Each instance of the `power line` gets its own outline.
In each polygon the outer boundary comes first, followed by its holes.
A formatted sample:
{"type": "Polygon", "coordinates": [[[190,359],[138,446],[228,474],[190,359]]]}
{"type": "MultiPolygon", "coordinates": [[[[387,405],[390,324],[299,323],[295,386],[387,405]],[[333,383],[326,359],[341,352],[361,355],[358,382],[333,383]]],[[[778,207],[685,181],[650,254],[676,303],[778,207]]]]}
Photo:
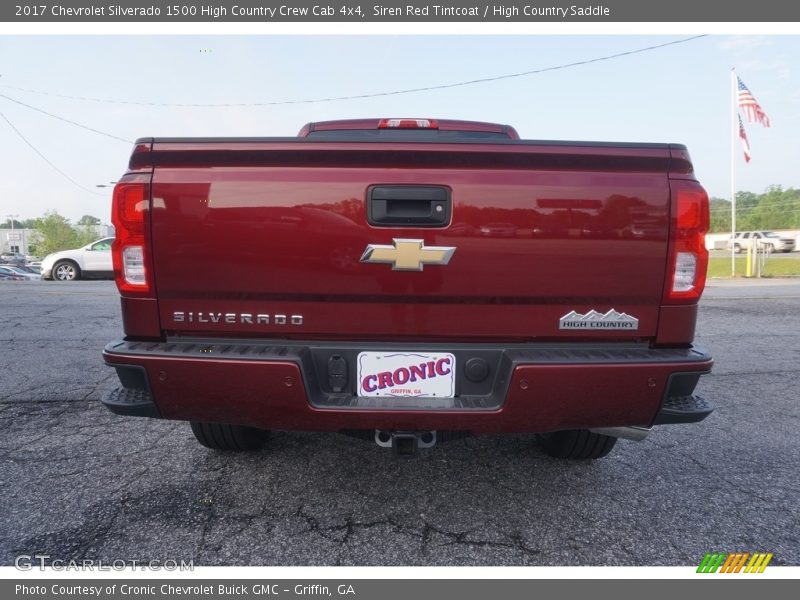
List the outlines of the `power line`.
{"type": "MultiPolygon", "coordinates": [[[[800,209],[800,200],[791,200],[776,206],[749,206],[737,207],[737,214],[740,213],[758,210],[776,212],[774,211],[782,212],[785,210],[796,209],[800,209]]],[[[709,209],[711,214],[727,214],[731,212],[730,207],[717,207],[709,209]]]]}
{"type": "MultiPolygon", "coordinates": [[[[737,210],[749,210],[759,208],[779,209],[788,204],[796,204],[800,203],[800,198],[795,197],[787,199],[781,202],[760,204],[756,204],[749,206],[737,206],[737,210]]],[[[730,206],[718,206],[709,208],[711,211],[720,210],[718,211],[730,210],[730,206]]]]}
{"type": "MultiPolygon", "coordinates": [[[[765,214],[755,213],[751,211],[748,211],[741,214],[737,212],[737,216],[742,216],[743,218],[752,216],[753,215],[759,215],[765,217],[771,217],[775,215],[771,214],[765,214]]],[[[779,215],[788,214],[793,214],[800,213],[800,207],[794,207],[796,208],[791,208],[780,211],[779,215]]],[[[715,217],[728,217],[730,213],[715,213],[710,216],[715,217]]]]}
{"type": "Polygon", "coordinates": [[[50,166],[57,172],[77,187],[89,193],[100,196],[105,196],[85,187],[76,181],[53,163],[29,141],[13,123],[0,110],[0,116],[25,143],[50,166]]]}
{"type": "Polygon", "coordinates": [[[46,111],[0,93],[0,97],[27,108],[67,123],[84,129],[128,144],[132,144],[132,141],[93,128],[89,126],[73,121],[46,111]]]}
{"type": "Polygon", "coordinates": [[[0,87],[26,92],[75,100],[106,103],[161,107],[249,107],[305,104],[362,99],[399,95],[454,88],[528,76],[606,61],[681,44],[707,37],[708,33],[689,37],[618,53],[549,67],[446,84],[345,96],[292,100],[243,103],[177,103],[137,101],[70,95],[1,84],[0,87]]]}

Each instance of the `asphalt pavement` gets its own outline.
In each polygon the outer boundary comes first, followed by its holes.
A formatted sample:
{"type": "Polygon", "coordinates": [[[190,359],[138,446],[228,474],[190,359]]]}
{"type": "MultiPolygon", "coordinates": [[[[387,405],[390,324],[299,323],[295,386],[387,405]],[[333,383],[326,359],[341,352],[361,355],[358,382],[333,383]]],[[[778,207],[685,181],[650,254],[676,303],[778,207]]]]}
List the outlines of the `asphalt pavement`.
{"type": "Polygon", "coordinates": [[[334,434],[276,432],[265,450],[247,455],[217,453],[197,445],[186,423],[114,416],[97,402],[104,392],[117,385],[116,375],[102,364],[100,352],[106,342],[122,334],[118,298],[113,282],[0,282],[2,314],[0,366],[0,564],[11,564],[19,554],[44,553],[67,560],[194,560],[196,565],[697,565],[707,551],[773,551],[773,564],[800,564],[797,511],[800,500],[798,428],[800,357],[800,280],[764,280],[760,282],[712,281],[701,305],[696,341],[711,350],[717,362],[712,375],[702,378],[698,391],[717,404],[717,410],[701,424],[657,427],[645,442],[620,441],[609,457],[595,462],[565,462],[546,457],[530,435],[476,437],[440,445],[411,460],[399,460],[374,444],[334,434]]]}

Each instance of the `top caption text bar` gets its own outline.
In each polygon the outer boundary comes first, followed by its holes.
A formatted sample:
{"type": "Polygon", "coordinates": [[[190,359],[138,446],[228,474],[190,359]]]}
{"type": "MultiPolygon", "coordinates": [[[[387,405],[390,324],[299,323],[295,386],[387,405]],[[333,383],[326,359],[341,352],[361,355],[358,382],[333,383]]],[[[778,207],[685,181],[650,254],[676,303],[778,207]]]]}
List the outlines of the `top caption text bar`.
{"type": "Polygon", "coordinates": [[[329,2],[298,0],[283,3],[247,0],[213,0],[198,2],[174,0],[170,2],[131,0],[65,0],[53,3],[39,2],[15,2],[0,4],[0,22],[235,22],[248,23],[273,22],[578,22],[800,22],[800,3],[783,0],[762,0],[757,3],[741,0],[718,2],[690,0],[671,0],[667,2],[646,2],[642,0],[568,1],[555,0],[490,2],[457,0],[436,2],[413,0],[377,3],[354,0],[333,0],[329,2]]]}

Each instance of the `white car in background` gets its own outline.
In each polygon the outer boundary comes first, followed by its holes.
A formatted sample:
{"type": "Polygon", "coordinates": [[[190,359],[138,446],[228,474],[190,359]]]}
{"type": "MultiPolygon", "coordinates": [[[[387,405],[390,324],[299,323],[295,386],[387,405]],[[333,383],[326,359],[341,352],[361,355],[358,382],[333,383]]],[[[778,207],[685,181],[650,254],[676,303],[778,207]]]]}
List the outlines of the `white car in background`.
{"type": "Polygon", "coordinates": [[[23,277],[28,280],[37,280],[41,279],[41,275],[18,265],[2,264],[0,267],[0,274],[12,275],[16,275],[20,277],[23,277]]]}
{"type": "Polygon", "coordinates": [[[782,236],[772,231],[766,230],[754,231],[737,232],[734,238],[728,241],[728,248],[733,250],[737,253],[745,251],[753,245],[754,239],[760,248],[776,252],[792,252],[795,248],[795,242],[794,238],[786,236],[782,236]]]}
{"type": "Polygon", "coordinates": [[[78,249],[61,251],[48,255],[42,260],[41,271],[42,279],[52,279],[58,281],[70,281],[79,279],[100,278],[113,278],[113,270],[111,254],[111,245],[114,239],[113,237],[98,240],[78,249]]]}

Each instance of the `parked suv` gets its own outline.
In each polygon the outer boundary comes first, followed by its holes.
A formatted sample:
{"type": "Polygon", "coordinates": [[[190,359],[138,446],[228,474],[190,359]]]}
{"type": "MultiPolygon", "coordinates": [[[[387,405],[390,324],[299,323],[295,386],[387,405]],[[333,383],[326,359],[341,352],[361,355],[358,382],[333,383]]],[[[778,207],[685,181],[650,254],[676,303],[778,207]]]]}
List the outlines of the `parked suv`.
{"type": "Polygon", "coordinates": [[[111,255],[111,245],[114,239],[113,237],[98,240],[78,249],[61,251],[48,255],[43,259],[41,267],[42,279],[51,279],[59,281],[69,281],[84,278],[113,278],[113,269],[111,255]]]}
{"type": "Polygon", "coordinates": [[[738,253],[747,250],[752,244],[754,240],[758,240],[759,247],[766,248],[771,251],[780,252],[792,252],[795,248],[795,240],[790,237],[782,237],[778,234],[772,231],[748,231],[744,232],[737,232],[734,238],[728,242],[728,248],[733,250],[738,253]]]}

